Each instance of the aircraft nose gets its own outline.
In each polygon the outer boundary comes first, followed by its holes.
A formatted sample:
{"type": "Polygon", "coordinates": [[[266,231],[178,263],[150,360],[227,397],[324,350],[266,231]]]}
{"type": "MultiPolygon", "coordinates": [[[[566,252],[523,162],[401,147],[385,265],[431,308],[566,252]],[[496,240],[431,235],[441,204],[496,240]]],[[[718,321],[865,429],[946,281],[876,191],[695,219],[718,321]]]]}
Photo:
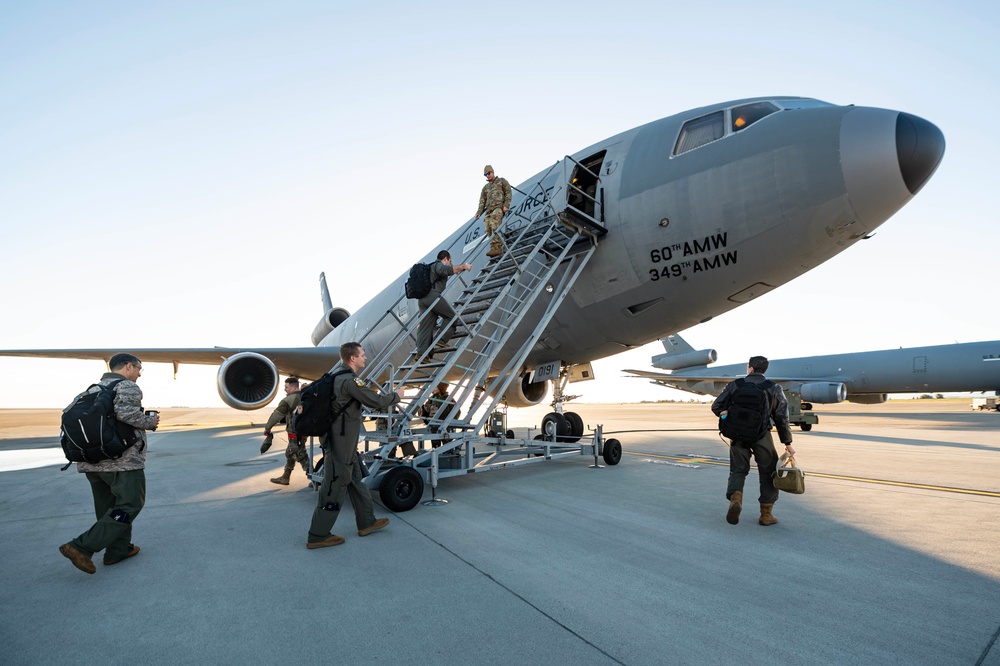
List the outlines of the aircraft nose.
{"type": "Polygon", "coordinates": [[[919,117],[898,111],[868,107],[853,107],[843,118],[841,126],[841,167],[848,196],[858,225],[853,233],[868,232],[885,222],[913,197],[933,175],[943,156],[945,143],[941,131],[933,124],[919,117]]]}
{"type": "Polygon", "coordinates": [[[938,127],[922,118],[907,113],[899,112],[896,122],[896,149],[900,170],[908,190],[914,195],[920,190],[937,168],[943,156],[945,148],[944,135],[938,127]]]}

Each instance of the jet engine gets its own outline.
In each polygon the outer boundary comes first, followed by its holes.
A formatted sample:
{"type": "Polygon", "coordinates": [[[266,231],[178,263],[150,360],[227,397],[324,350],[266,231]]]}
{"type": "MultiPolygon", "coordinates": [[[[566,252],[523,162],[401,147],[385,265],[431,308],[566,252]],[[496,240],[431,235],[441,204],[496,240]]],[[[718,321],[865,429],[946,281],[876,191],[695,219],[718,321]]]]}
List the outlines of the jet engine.
{"type": "Polygon", "coordinates": [[[273,362],[263,355],[252,352],[241,352],[230,357],[222,363],[217,378],[217,384],[219,395],[226,404],[236,409],[247,410],[259,409],[270,403],[277,393],[279,381],[279,374],[273,362]]]}
{"type": "Polygon", "coordinates": [[[510,407],[520,408],[533,406],[541,403],[545,398],[548,393],[551,380],[547,380],[535,383],[529,383],[529,374],[524,374],[507,389],[504,396],[505,400],[510,407]]]}
{"type": "Polygon", "coordinates": [[[652,364],[654,367],[666,370],[679,370],[692,367],[705,366],[717,360],[717,352],[713,349],[705,349],[707,350],[693,351],[675,354],[674,353],[657,355],[652,358],[652,364]]]}
{"type": "Polygon", "coordinates": [[[884,404],[887,400],[887,394],[883,393],[879,393],[877,394],[849,394],[846,399],[850,402],[860,404],[884,404]]]}
{"type": "Polygon", "coordinates": [[[329,310],[318,323],[311,335],[311,340],[314,346],[319,346],[323,339],[338,326],[350,317],[350,312],[343,308],[335,307],[329,310]]]}
{"type": "Polygon", "coordinates": [[[834,382],[813,382],[801,385],[800,393],[801,399],[805,402],[824,404],[841,403],[847,398],[846,386],[842,383],[834,382]]]}

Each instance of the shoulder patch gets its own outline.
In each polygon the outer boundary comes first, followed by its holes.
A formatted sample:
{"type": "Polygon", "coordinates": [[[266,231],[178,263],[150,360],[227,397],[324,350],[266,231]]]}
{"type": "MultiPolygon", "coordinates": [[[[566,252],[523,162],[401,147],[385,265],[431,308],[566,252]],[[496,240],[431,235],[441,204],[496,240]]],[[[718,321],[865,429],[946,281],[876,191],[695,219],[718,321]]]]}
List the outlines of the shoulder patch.
{"type": "Polygon", "coordinates": [[[358,377],[355,377],[354,380],[355,384],[360,387],[365,387],[366,385],[365,381],[358,377]]]}

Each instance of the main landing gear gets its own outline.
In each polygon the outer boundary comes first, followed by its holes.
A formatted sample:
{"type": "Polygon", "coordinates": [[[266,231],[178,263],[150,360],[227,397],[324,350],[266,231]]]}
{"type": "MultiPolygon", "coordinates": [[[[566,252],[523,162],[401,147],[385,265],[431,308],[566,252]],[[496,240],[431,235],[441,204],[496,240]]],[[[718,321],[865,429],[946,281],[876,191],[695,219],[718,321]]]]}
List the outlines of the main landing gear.
{"type": "MultiPolygon", "coordinates": [[[[577,412],[563,412],[563,404],[580,396],[564,394],[573,366],[564,364],[560,369],[559,377],[553,383],[553,399],[551,405],[554,411],[545,415],[540,423],[541,438],[562,443],[576,443],[583,437],[585,430],[584,420],[577,412]]],[[[622,450],[620,442],[616,439],[609,439],[604,441],[602,454],[606,463],[610,465],[617,465],[621,458],[622,450]]]]}

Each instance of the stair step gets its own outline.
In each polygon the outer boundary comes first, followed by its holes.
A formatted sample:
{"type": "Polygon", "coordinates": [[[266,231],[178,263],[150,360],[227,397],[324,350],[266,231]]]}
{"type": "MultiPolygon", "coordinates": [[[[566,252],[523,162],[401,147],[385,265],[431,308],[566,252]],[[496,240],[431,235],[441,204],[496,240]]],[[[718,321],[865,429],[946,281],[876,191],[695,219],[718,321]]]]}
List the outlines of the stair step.
{"type": "Polygon", "coordinates": [[[446,364],[442,361],[435,361],[425,361],[424,363],[410,364],[401,365],[399,369],[402,370],[410,370],[420,368],[425,368],[442,367],[446,364]]]}

